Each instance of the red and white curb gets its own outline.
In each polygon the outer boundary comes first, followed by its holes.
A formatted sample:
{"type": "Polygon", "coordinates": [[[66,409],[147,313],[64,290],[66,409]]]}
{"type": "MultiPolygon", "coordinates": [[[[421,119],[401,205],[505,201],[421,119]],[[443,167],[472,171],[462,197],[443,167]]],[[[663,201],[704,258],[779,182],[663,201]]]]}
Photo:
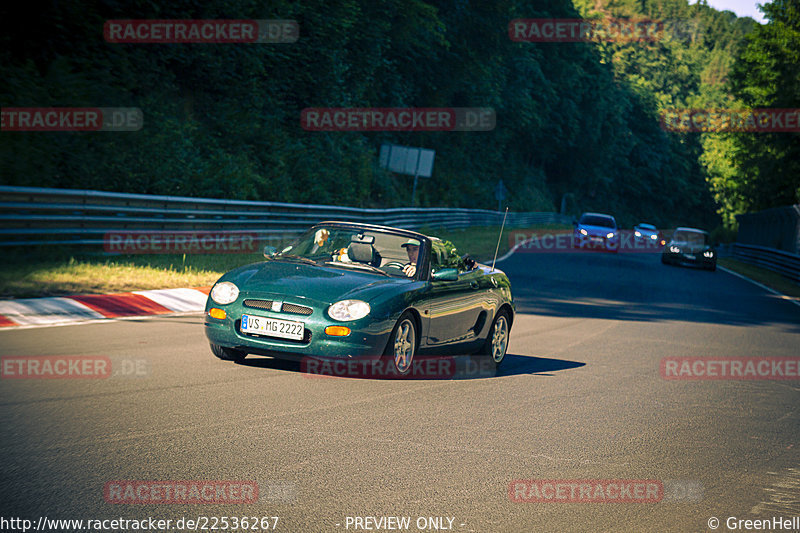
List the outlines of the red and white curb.
{"type": "Polygon", "coordinates": [[[186,288],[138,291],[101,295],[82,295],[63,297],[36,298],[0,301],[0,327],[27,327],[61,325],[88,322],[100,320],[158,315],[196,313],[204,311],[205,305],[210,287],[192,289],[186,288]]]}

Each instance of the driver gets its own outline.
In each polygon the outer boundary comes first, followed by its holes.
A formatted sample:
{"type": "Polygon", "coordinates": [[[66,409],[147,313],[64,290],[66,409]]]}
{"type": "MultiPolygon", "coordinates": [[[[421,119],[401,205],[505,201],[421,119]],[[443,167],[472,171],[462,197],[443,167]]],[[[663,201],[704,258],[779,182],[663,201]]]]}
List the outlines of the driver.
{"type": "Polygon", "coordinates": [[[403,267],[403,273],[408,277],[412,277],[415,275],[420,245],[420,241],[413,239],[410,239],[400,246],[405,248],[410,262],[403,267]]]}

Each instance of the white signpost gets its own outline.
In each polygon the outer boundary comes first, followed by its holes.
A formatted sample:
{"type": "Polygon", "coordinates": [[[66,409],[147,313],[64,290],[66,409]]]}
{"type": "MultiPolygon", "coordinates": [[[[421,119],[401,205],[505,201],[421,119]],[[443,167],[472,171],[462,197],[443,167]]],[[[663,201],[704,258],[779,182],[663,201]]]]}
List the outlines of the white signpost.
{"type": "Polygon", "coordinates": [[[435,150],[387,144],[381,146],[379,157],[379,167],[388,169],[393,172],[410,175],[414,175],[411,203],[412,208],[415,204],[415,200],[418,177],[431,178],[435,155],[435,150]]]}

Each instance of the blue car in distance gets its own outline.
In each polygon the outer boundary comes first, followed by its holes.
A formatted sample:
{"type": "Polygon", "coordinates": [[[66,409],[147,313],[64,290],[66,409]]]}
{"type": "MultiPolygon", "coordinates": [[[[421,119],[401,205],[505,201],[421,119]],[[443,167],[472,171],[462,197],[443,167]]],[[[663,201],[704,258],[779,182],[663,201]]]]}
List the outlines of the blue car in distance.
{"type": "Polygon", "coordinates": [[[587,212],[582,214],[579,220],[574,221],[573,246],[577,248],[598,248],[617,253],[619,247],[619,230],[615,218],[610,215],[598,213],[587,212]]]}
{"type": "Polygon", "coordinates": [[[661,236],[659,231],[654,225],[646,223],[640,223],[634,227],[634,240],[638,243],[647,243],[658,244],[661,239],[661,236]]]}

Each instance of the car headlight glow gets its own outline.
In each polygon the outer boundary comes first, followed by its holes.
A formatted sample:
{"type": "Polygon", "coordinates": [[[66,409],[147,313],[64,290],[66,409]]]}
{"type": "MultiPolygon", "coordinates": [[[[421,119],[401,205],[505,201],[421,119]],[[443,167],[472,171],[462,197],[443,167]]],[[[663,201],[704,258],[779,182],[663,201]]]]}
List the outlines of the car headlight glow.
{"type": "Polygon", "coordinates": [[[226,281],[226,282],[217,283],[212,289],[210,293],[211,298],[216,302],[223,305],[232,303],[238,298],[239,290],[235,284],[226,281]]]}
{"type": "Polygon", "coordinates": [[[611,238],[613,238],[615,234],[613,233],[615,232],[610,232],[605,236],[610,239],[611,238]]]}
{"type": "Polygon", "coordinates": [[[328,315],[335,320],[344,321],[357,320],[366,316],[370,313],[370,307],[368,303],[360,300],[344,300],[332,304],[328,309],[328,315]]]}
{"type": "Polygon", "coordinates": [[[641,237],[642,235],[639,231],[635,231],[635,236],[637,237],[641,237]]]}
{"type": "Polygon", "coordinates": [[[708,250],[703,253],[704,257],[708,258],[712,258],[714,254],[713,255],[713,251],[709,250],[708,250]]]}
{"type": "Polygon", "coordinates": [[[670,252],[675,253],[680,253],[680,249],[676,246],[670,246],[669,249],[670,252]]]}
{"type": "Polygon", "coordinates": [[[650,237],[652,240],[656,240],[657,239],[657,235],[653,234],[654,235],[650,235],[650,237]]]}
{"type": "Polygon", "coordinates": [[[585,236],[589,235],[588,234],[588,231],[582,228],[581,227],[580,232],[581,234],[585,236]]]}

